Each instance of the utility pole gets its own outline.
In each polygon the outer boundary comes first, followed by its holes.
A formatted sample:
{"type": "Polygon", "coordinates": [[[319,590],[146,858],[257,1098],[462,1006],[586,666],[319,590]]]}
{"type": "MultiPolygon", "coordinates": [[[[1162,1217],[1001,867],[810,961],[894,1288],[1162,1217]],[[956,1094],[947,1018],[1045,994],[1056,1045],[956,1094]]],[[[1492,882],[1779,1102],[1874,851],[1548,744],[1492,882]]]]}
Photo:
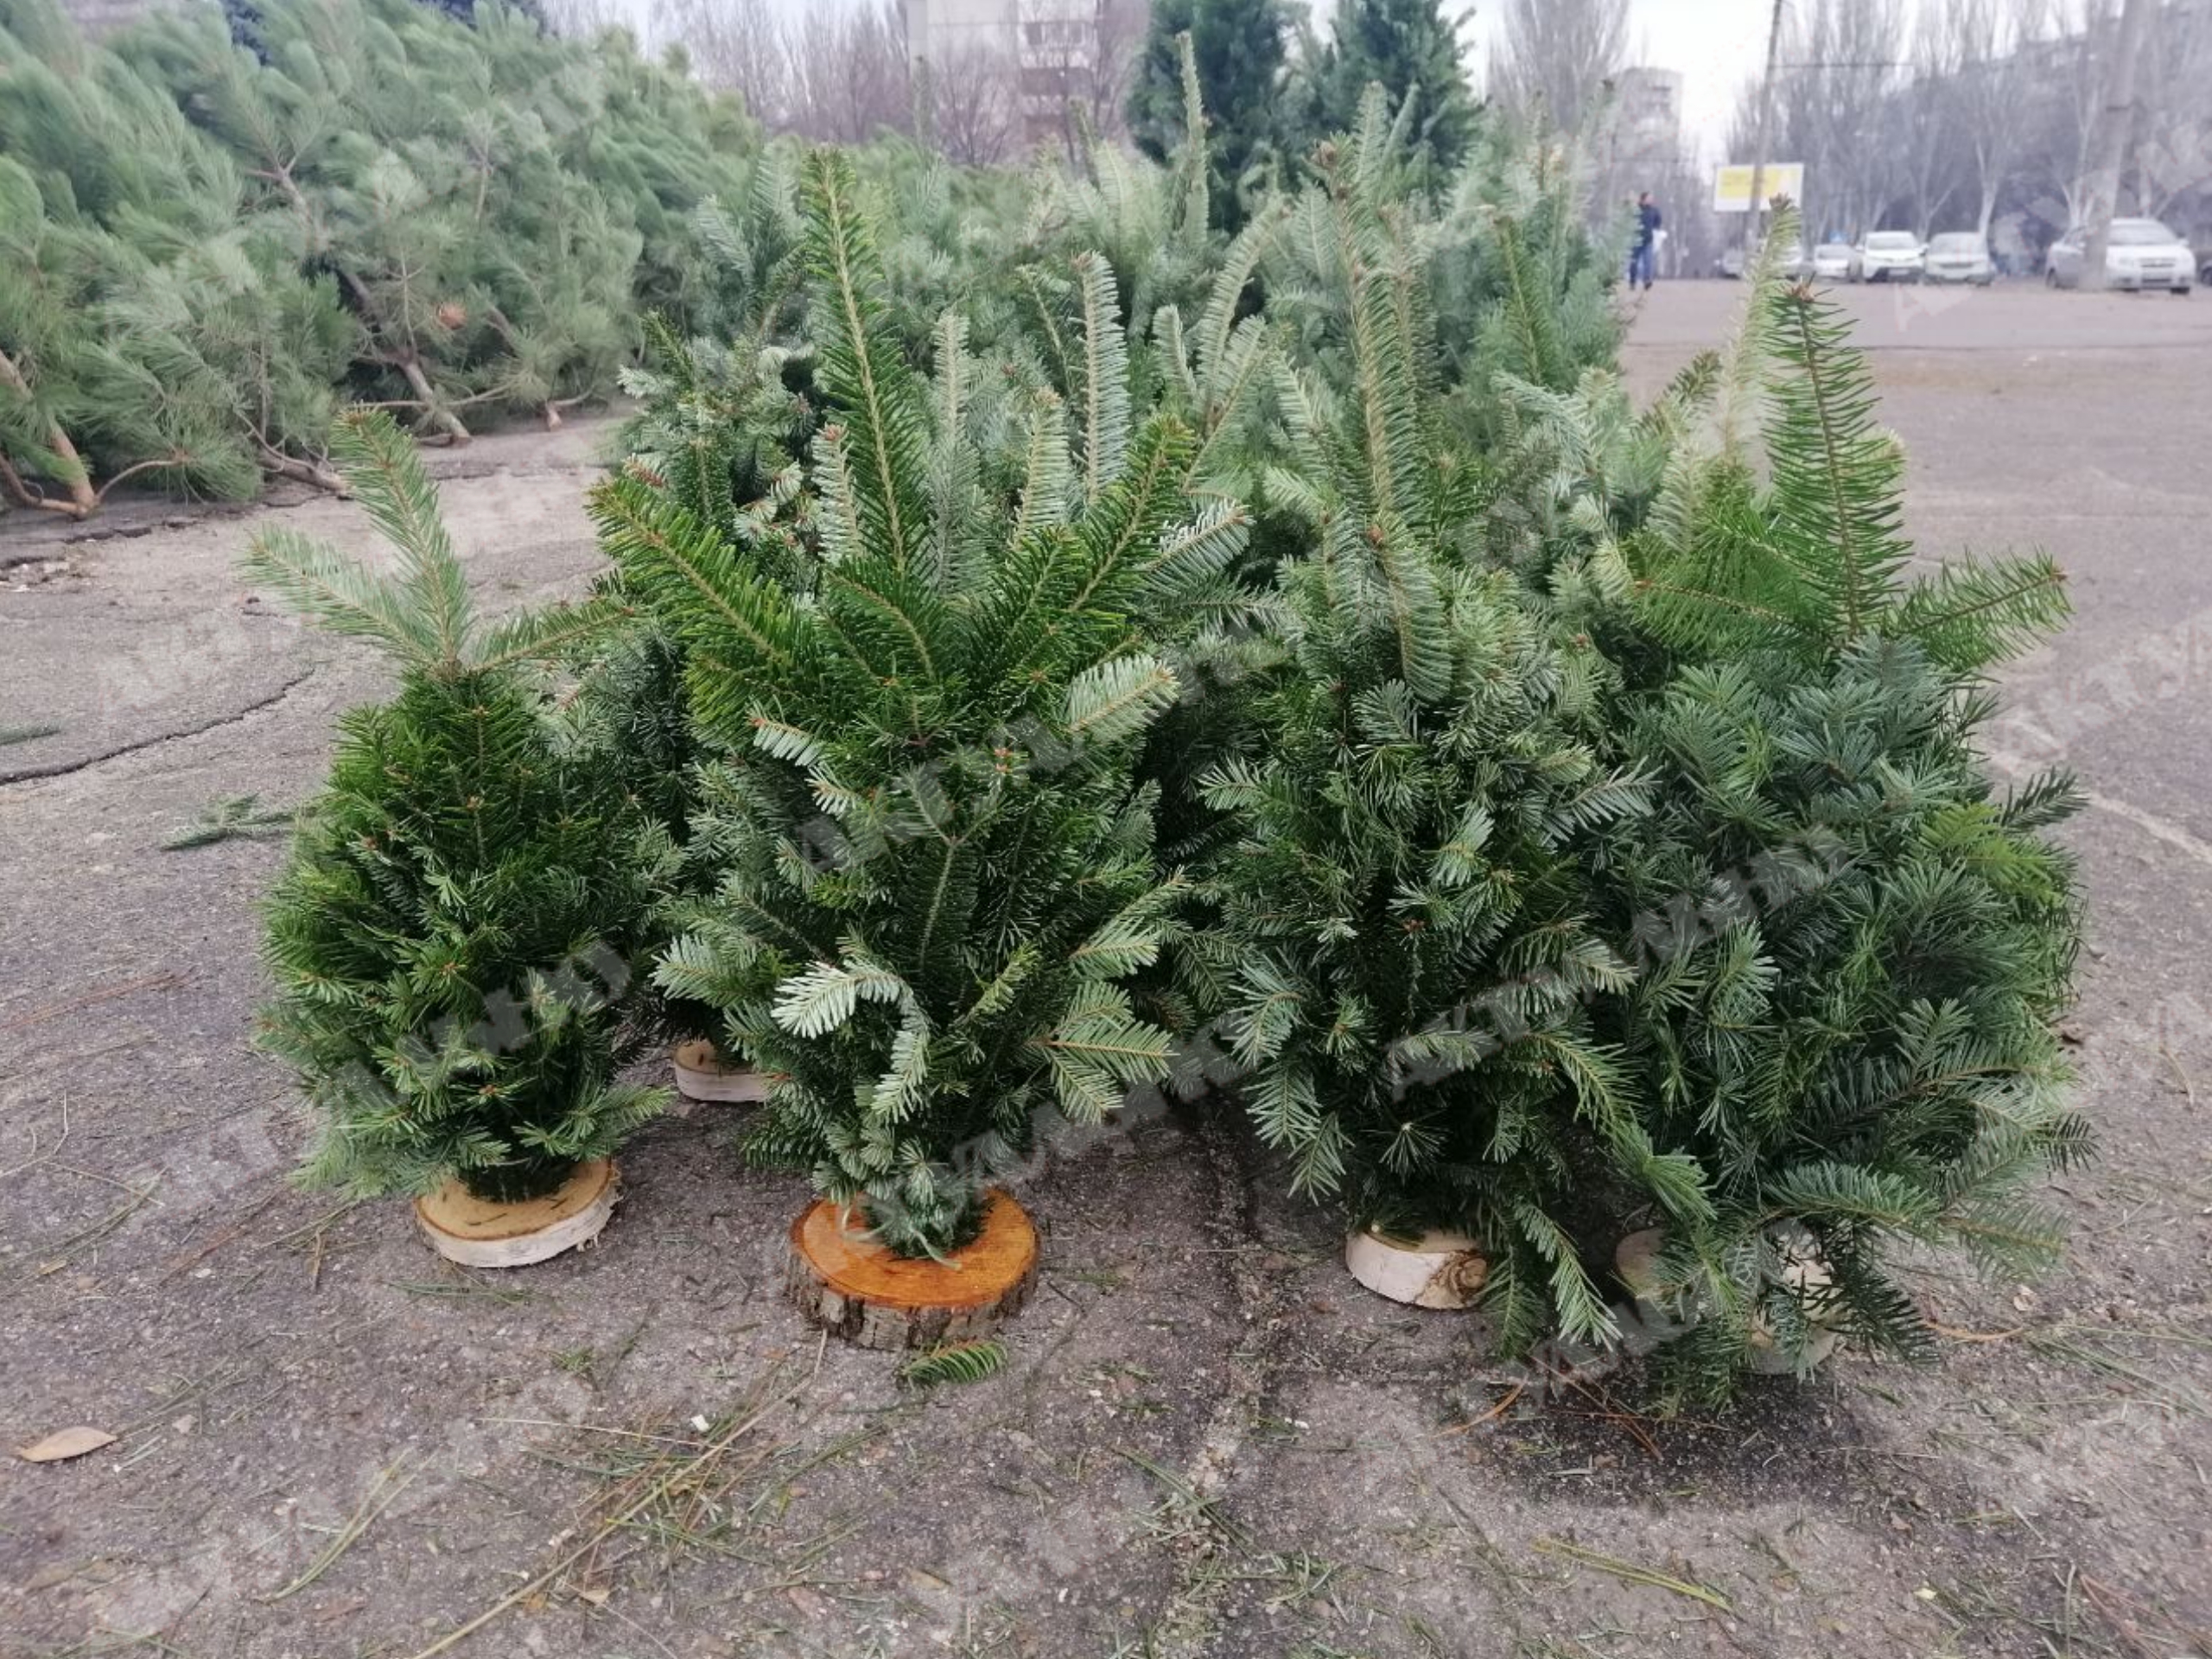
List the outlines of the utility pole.
{"type": "Polygon", "coordinates": [[[1757,242],[1760,217],[1764,210],[1765,169],[1771,136],[1772,118],[1785,0],[1774,0],[1758,120],[1751,193],[1742,242],[1745,260],[1745,277],[1751,275],[1751,252],[1757,242]]]}
{"type": "Polygon", "coordinates": [[[2097,162],[2091,177],[2082,279],[2084,288],[2101,289],[2106,285],[2111,224],[2116,209],[2120,181],[2133,130],[2139,60],[2154,10],[2154,0],[2126,0],[2111,76],[2103,125],[2099,133],[2097,162]]]}

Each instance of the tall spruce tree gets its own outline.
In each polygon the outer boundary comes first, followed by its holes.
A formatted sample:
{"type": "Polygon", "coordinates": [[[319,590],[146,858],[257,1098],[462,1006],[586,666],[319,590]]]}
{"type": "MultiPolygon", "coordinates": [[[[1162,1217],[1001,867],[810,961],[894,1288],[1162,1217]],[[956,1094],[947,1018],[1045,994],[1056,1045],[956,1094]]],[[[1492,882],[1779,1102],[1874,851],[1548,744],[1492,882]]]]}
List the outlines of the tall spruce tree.
{"type": "Polygon", "coordinates": [[[1442,0],[1340,0],[1330,22],[1330,36],[1309,71],[1316,133],[1350,129],[1355,123],[1364,91],[1370,83],[1382,86],[1394,111],[1413,99],[1409,138],[1426,147],[1437,166],[1446,173],[1457,169],[1472,140],[1478,111],[1464,64],[1460,35],[1465,15],[1446,15],[1442,0]]]}

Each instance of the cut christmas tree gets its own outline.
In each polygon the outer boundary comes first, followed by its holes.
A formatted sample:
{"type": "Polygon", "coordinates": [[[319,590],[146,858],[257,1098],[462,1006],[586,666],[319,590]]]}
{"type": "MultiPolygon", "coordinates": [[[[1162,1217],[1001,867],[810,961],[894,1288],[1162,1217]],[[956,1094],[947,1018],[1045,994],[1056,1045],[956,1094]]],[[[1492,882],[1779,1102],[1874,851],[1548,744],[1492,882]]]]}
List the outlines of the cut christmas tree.
{"type": "Polygon", "coordinates": [[[1169,1036],[1135,1015],[1121,982],[1156,958],[1181,887],[1153,865],[1152,795],[1134,777],[1141,737],[1177,692],[1174,675],[1136,641],[1128,613],[1198,559],[1176,517],[1189,440],[1164,421],[1135,433],[1104,399],[1084,426],[1077,484],[1057,406],[1036,413],[1037,480],[1020,502],[940,485],[980,463],[950,362],[931,386],[899,354],[871,226],[857,211],[851,163],[824,153],[808,163],[811,306],[825,423],[810,448],[808,495],[748,541],[735,541],[635,478],[607,486],[595,506],[623,580],[664,617],[688,654],[691,718],[716,759],[703,770],[709,830],[726,850],[715,888],[658,969],[663,988],[724,1010],[728,1043],[775,1079],[751,1154],[810,1173],[823,1200],[794,1231],[794,1293],[814,1317],[860,1340],[888,1346],[974,1333],[1020,1304],[1034,1262],[1028,1224],[992,1183],[1053,1110],[1087,1123],[1117,1108],[1127,1086],[1165,1074],[1169,1036]]]}
{"type": "Polygon", "coordinates": [[[1624,1190],[1688,1217],[1704,1212],[1694,1168],[1656,1153],[1643,1133],[1615,1056],[1592,1033],[1583,1001],[1628,978],[1587,915],[1582,880],[1644,805],[1642,779],[1602,762],[1596,749],[1609,671],[1581,639],[1555,639],[1509,572],[1471,570],[1458,556],[1482,520],[1478,471],[1440,431],[1419,268],[1398,245],[1363,158],[1373,131],[1323,156],[1324,182],[1298,216],[1332,238],[1314,262],[1338,286],[1316,308],[1341,324],[1313,341],[1329,372],[1299,382],[1285,464],[1268,470],[1270,494],[1308,514],[1308,549],[1281,574],[1289,625],[1287,659],[1251,696],[1259,752],[1208,779],[1208,798],[1234,816],[1240,838],[1210,866],[1205,890],[1220,904],[1220,925],[1195,937],[1184,955],[1205,979],[1259,1135],[1287,1157],[1294,1191],[1339,1198],[1354,1229],[1346,1262],[1372,1288],[1427,1306],[1488,1301],[1511,1349],[1557,1332],[1586,1342],[1612,1334],[1606,1301],[1582,1262],[1585,1221],[1624,1190]]]}
{"type": "Polygon", "coordinates": [[[357,412],[340,423],[334,445],[353,490],[399,556],[397,575],[383,577],[284,529],[262,531],[245,555],[244,573],[325,627],[381,646],[400,678],[395,697],[346,715],[328,785],[306,810],[289,864],[271,898],[265,956],[277,993],[265,1016],[264,1045],[292,1065],[321,1122],[306,1179],[363,1195],[416,1192],[423,1227],[444,1254],[481,1265],[518,1265],[582,1241],[603,1224],[614,1196],[610,1155],[662,1097],[616,1079],[620,1007],[646,928],[653,861],[636,844],[645,823],[603,767],[566,747],[528,670],[611,620],[606,602],[480,622],[413,448],[385,416],[357,412]]]}
{"type": "Polygon", "coordinates": [[[1975,741],[1996,705],[1991,671],[2056,627],[2066,612],[2063,578],[2047,559],[1955,560],[1917,575],[1899,529],[1902,459],[1894,439],[1874,425],[1870,375],[1830,302],[1768,270],[1756,281],[1743,379],[1755,378],[1769,404],[1764,480],[1738,452],[1682,461],[1633,550],[1644,625],[1675,653],[1675,666],[1624,729],[1622,755],[1654,780],[1649,841],[1605,872],[1605,925],[1641,970],[1633,984],[1592,1010],[1637,1078],[1649,1135],[1706,1171],[1717,1212],[1701,1226],[1670,1218],[1656,1281],[1698,1323],[1666,1351],[1675,1385],[1694,1395],[1723,1395],[1739,1368],[1808,1370],[1833,1338],[1893,1353],[1926,1351],[1927,1323],[1897,1272],[1901,1253],[1948,1248],[2009,1275],[2049,1262],[2058,1230],[2026,1192],[2039,1174],[2087,1154],[2088,1127],[2073,1111],[2053,1021],[2069,1003],[2081,926],[2071,857],[2044,833],[2077,804],[2071,781],[2054,774],[1999,789],[1975,741]]]}

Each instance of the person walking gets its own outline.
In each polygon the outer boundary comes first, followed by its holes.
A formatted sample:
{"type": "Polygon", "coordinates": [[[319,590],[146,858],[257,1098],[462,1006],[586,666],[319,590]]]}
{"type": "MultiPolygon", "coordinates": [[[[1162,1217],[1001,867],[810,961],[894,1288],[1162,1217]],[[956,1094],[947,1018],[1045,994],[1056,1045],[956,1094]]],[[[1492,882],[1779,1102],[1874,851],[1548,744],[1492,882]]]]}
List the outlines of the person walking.
{"type": "Polygon", "coordinates": [[[1651,289],[1656,276],[1656,243],[1663,221],[1650,191],[1643,192],[1637,204],[1637,235],[1628,269],[1628,283],[1632,290],[1639,283],[1647,293],[1651,289]]]}

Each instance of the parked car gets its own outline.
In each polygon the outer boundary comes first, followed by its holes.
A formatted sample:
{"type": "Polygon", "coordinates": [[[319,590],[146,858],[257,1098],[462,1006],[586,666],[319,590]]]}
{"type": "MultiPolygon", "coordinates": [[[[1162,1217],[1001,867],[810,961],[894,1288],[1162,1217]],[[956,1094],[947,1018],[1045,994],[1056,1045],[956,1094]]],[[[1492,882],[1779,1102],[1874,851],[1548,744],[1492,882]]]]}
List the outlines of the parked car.
{"type": "Polygon", "coordinates": [[[1986,286],[1993,282],[1996,273],[1988,243],[1983,236],[1975,232],[1953,232],[1936,235],[1928,245],[1925,258],[1925,276],[1929,282],[1963,283],[1986,286]]]}
{"type": "MultiPolygon", "coordinates": [[[[2164,289],[2183,296],[2194,291],[2196,258],[2185,242],[2158,220],[2139,219],[2115,219],[2112,223],[2105,269],[2106,286],[2129,292],[2164,289]]],[[[2079,288],[2085,277],[2087,230],[2077,226],[2049,251],[2046,279],[2051,288],[2079,288]]]]}
{"type": "Polygon", "coordinates": [[[1861,276],[1867,282],[1919,282],[1925,273],[1926,249],[1916,234],[1909,232],[1874,232],[1866,236],[1859,251],[1861,276]]]}
{"type": "MultiPolygon", "coordinates": [[[[1813,264],[1802,242],[1792,242],[1783,248],[1780,257],[1780,268],[1783,275],[1794,281],[1808,280],[1813,273],[1813,264]]],[[[1732,247],[1723,251],[1716,264],[1716,274],[1726,279],[1739,279],[1745,274],[1746,264],[1743,250],[1732,247]]]]}
{"type": "Polygon", "coordinates": [[[2198,274],[2199,282],[2203,285],[2212,286],[2212,251],[2201,256],[2198,274]]]}
{"type": "Polygon", "coordinates": [[[1857,282],[1861,275],[1858,251],[1846,243],[1831,242],[1821,245],[1814,251],[1812,257],[1813,275],[1815,280],[1828,282],[1857,282]]]}

